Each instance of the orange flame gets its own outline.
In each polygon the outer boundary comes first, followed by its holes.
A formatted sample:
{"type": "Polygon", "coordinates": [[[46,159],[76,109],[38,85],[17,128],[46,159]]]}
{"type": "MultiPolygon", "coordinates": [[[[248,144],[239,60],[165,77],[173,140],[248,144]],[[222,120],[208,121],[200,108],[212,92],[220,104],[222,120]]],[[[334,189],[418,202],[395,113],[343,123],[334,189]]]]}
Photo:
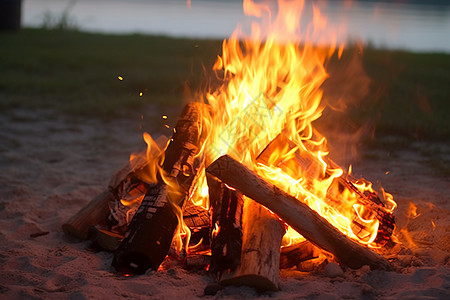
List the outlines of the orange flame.
{"type": "MultiPolygon", "coordinates": [[[[328,59],[337,51],[338,57],[342,55],[344,44],[337,44],[337,33],[330,30],[329,22],[316,6],[304,1],[278,1],[277,14],[272,16],[272,2],[257,3],[251,0],[244,0],[243,11],[257,21],[252,22],[249,35],[245,33],[244,27],[238,26],[230,38],[223,41],[222,55],[218,56],[213,68],[218,78],[222,80],[221,86],[204,94],[214,113],[214,117],[205,116],[209,134],[200,155],[205,155],[206,166],[222,155],[228,154],[283,190],[300,199],[345,234],[361,243],[374,247],[379,246],[374,243],[378,230],[379,222],[371,211],[357,201],[364,193],[374,194],[373,185],[365,180],[351,180],[352,188],[340,188],[339,180],[349,181],[350,168],[347,174],[339,167],[330,164],[328,157],[327,140],[311,124],[321,116],[325,105],[321,103],[323,93],[321,86],[328,76],[324,66],[328,59]],[[258,155],[281,133],[295,145],[290,148],[286,146],[271,153],[267,164],[257,162],[258,155]],[[287,162],[297,158],[313,162],[293,175],[277,165],[275,161],[287,162]],[[307,11],[312,13],[311,23],[305,25],[300,22],[301,18],[307,11]]],[[[158,173],[169,186],[174,186],[161,169],[162,154],[148,134],[143,136],[148,145],[147,155],[150,161],[156,161],[150,167],[149,181],[154,182],[158,173]]],[[[208,208],[208,188],[203,167],[192,184],[190,199],[196,204],[208,208]]],[[[183,223],[181,210],[176,209],[180,223],[174,242],[178,248],[186,247],[189,240],[189,230],[183,223]]],[[[392,195],[382,190],[383,200],[387,211],[392,212],[396,206],[392,195]]],[[[293,230],[289,229],[284,244],[289,244],[302,238],[292,234],[293,230]]],[[[215,224],[214,235],[221,229],[215,224]]]]}
{"type": "MultiPolygon", "coordinates": [[[[267,2],[257,3],[251,0],[244,0],[243,8],[246,14],[260,20],[251,24],[250,35],[245,34],[242,27],[238,26],[230,38],[223,42],[222,55],[217,58],[214,67],[217,76],[223,80],[223,84],[217,89],[204,95],[216,114],[211,123],[211,132],[206,147],[207,165],[223,154],[228,154],[276,185],[296,197],[305,199],[307,204],[345,234],[364,244],[377,247],[374,243],[378,230],[379,222],[370,210],[357,202],[357,198],[364,193],[374,193],[371,183],[364,180],[353,181],[355,190],[346,189],[338,192],[337,203],[330,203],[329,195],[331,190],[338,190],[335,179],[344,176],[345,172],[341,168],[329,165],[326,158],[327,154],[326,139],[313,127],[312,122],[320,117],[323,110],[321,85],[327,77],[324,65],[329,57],[338,49],[338,56],[342,54],[343,44],[337,46],[337,33],[330,32],[327,20],[315,5],[307,6],[305,1],[278,1],[278,12],[276,16],[272,15],[271,5],[267,2]],[[294,176],[271,164],[270,161],[280,160],[284,161],[293,157],[297,151],[311,155],[317,164],[307,170],[300,171],[294,176]],[[274,151],[269,159],[269,165],[257,163],[256,158],[267,145],[282,132],[296,145],[289,152],[274,151]],[[305,27],[300,26],[301,15],[308,9],[312,12],[312,22],[305,27]],[[324,46],[326,40],[328,45],[324,46]]],[[[396,208],[391,195],[383,191],[383,198],[389,212],[396,208]]]]}

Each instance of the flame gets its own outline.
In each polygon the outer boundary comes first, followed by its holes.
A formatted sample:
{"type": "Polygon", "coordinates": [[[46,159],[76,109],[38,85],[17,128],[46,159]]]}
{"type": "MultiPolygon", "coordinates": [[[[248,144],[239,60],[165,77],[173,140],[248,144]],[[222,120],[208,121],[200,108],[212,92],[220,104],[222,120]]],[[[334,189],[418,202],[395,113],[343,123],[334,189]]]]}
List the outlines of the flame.
{"type": "MultiPolygon", "coordinates": [[[[228,154],[283,190],[304,202],[342,232],[360,243],[374,247],[379,247],[375,242],[380,224],[370,209],[361,204],[358,199],[367,195],[376,195],[371,183],[363,179],[357,180],[350,178],[351,166],[347,172],[331,163],[328,158],[327,140],[312,125],[320,117],[325,106],[322,102],[322,84],[328,76],[325,67],[327,60],[337,51],[338,58],[343,54],[344,44],[337,44],[338,35],[326,18],[314,4],[300,0],[277,2],[277,13],[273,15],[273,2],[257,3],[251,0],[243,0],[243,11],[254,20],[251,24],[249,33],[244,26],[239,25],[229,39],[223,41],[221,55],[217,57],[213,69],[216,75],[221,81],[220,86],[203,94],[203,98],[211,107],[214,116],[204,115],[208,135],[199,155],[204,155],[206,166],[222,155],[228,154]],[[265,163],[258,162],[257,158],[270,142],[282,134],[293,144],[285,143],[270,153],[265,163]],[[289,172],[289,162],[296,159],[308,163],[300,170],[289,172]],[[302,16],[308,12],[312,13],[312,21],[306,25],[300,22],[302,16]],[[341,182],[349,183],[343,189],[341,182]]],[[[173,199],[177,198],[176,183],[160,168],[165,155],[148,133],[143,136],[148,146],[147,154],[148,162],[147,182],[156,182],[159,176],[168,186],[173,199]]],[[[189,200],[208,209],[208,188],[203,165],[194,180],[189,195],[189,200]]],[[[187,248],[191,231],[184,224],[180,207],[173,204],[179,223],[173,244],[178,249],[187,248]]],[[[392,212],[396,206],[392,195],[382,190],[383,202],[387,211],[392,212]]],[[[289,228],[283,241],[285,245],[301,241],[302,237],[289,228]]],[[[218,224],[213,224],[212,237],[220,231],[218,224]]],[[[167,120],[167,116],[163,114],[162,119],[167,120]]]]}
{"type": "MultiPolygon", "coordinates": [[[[351,180],[351,189],[338,186],[339,178],[346,179],[351,172],[351,167],[347,175],[341,168],[328,164],[326,140],[311,124],[321,116],[323,110],[321,85],[328,76],[324,66],[331,55],[337,50],[338,56],[342,55],[344,44],[337,45],[337,33],[330,32],[328,20],[313,3],[310,7],[306,1],[278,1],[278,13],[273,16],[270,3],[266,2],[257,3],[251,0],[244,0],[243,6],[245,14],[260,21],[251,23],[250,34],[246,34],[242,26],[238,26],[230,38],[223,41],[222,55],[218,56],[213,68],[217,76],[223,83],[220,87],[207,93],[205,97],[216,114],[211,122],[211,133],[205,148],[207,165],[222,155],[227,154],[239,161],[266,179],[307,204],[342,232],[363,244],[378,247],[374,242],[378,232],[379,221],[370,210],[358,202],[359,196],[375,194],[370,182],[363,180],[351,180]],[[281,133],[296,145],[290,149],[285,149],[271,153],[267,164],[257,163],[257,157],[272,140],[281,133]],[[278,161],[285,162],[299,154],[304,157],[313,157],[314,165],[303,170],[296,170],[295,175],[287,172],[272,162],[278,161]],[[305,27],[301,26],[300,17],[307,10],[312,12],[312,22],[305,27]],[[330,200],[330,193],[335,196],[330,200]]],[[[392,212],[396,205],[391,195],[383,190],[383,199],[388,211],[392,212]]]]}
{"type": "Polygon", "coordinates": [[[411,202],[409,204],[408,214],[407,215],[408,219],[414,219],[418,217],[419,215],[420,217],[420,213],[417,212],[417,206],[411,202]]]}

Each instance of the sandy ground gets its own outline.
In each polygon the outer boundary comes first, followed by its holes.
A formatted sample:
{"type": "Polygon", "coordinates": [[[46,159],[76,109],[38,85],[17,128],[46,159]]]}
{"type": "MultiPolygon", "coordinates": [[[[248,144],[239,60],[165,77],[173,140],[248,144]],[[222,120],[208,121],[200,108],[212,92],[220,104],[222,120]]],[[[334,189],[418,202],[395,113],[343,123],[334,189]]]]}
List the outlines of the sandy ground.
{"type": "MultiPolygon", "coordinates": [[[[106,122],[68,118],[46,110],[35,112],[16,110],[0,116],[0,299],[194,299],[198,298],[215,299],[269,298],[278,299],[450,299],[450,178],[429,162],[437,159],[430,152],[430,144],[425,142],[399,143],[396,137],[388,137],[383,145],[364,153],[354,165],[355,172],[383,185],[395,198],[399,205],[397,212],[398,235],[403,244],[396,253],[394,262],[397,272],[371,271],[364,267],[358,270],[343,269],[343,274],[336,276],[323,270],[307,273],[293,269],[281,271],[280,292],[261,294],[248,287],[226,287],[213,296],[205,296],[204,288],[215,281],[204,271],[188,271],[175,264],[169,269],[157,272],[151,271],[141,276],[125,278],[116,275],[111,266],[112,254],[105,252],[94,253],[86,250],[90,242],[77,242],[65,236],[60,228],[64,222],[105,188],[113,172],[125,164],[130,153],[143,149],[141,122],[140,118],[106,122]],[[417,215],[408,217],[408,212],[412,202],[417,208],[417,215]],[[408,231],[411,239],[405,238],[408,231]]],[[[438,159],[450,159],[450,145],[442,143],[432,143],[431,152],[439,151],[438,159]]]]}

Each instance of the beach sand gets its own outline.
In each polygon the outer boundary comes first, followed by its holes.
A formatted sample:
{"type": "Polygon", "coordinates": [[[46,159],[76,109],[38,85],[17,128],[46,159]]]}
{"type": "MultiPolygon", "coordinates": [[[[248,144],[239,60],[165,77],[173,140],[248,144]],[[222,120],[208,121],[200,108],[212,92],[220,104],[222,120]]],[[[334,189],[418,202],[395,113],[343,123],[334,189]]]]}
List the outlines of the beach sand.
{"type": "Polygon", "coordinates": [[[126,277],[116,275],[111,265],[112,253],[88,251],[89,241],[81,242],[65,236],[60,226],[93,198],[105,189],[113,173],[127,162],[130,154],[144,149],[140,119],[134,118],[105,121],[64,116],[48,110],[30,111],[17,109],[0,115],[0,299],[204,299],[411,299],[450,299],[450,179],[448,173],[439,173],[436,166],[431,163],[429,152],[437,151],[448,160],[450,153],[450,145],[440,142],[417,142],[390,148],[390,143],[365,152],[354,166],[354,172],[383,185],[399,204],[396,212],[397,234],[403,245],[393,259],[396,271],[371,271],[365,267],[355,271],[342,266],[343,274],[336,277],[323,269],[308,273],[293,269],[280,271],[280,292],[260,293],[249,287],[225,287],[213,295],[205,295],[204,288],[216,281],[204,270],[187,270],[174,262],[165,270],[148,272],[142,276],[126,277]],[[413,216],[409,211],[413,204],[417,207],[417,215],[413,216]],[[407,239],[406,231],[411,238],[407,239]]]}

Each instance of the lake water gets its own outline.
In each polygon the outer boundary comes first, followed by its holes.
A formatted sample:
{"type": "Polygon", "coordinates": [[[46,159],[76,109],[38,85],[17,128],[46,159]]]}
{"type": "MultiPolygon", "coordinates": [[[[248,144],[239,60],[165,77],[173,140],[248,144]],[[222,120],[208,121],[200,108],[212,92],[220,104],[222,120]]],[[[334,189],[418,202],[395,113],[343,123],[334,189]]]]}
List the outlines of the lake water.
{"type": "MultiPolygon", "coordinates": [[[[242,2],[237,0],[191,0],[190,8],[184,0],[59,0],[23,0],[22,12],[22,24],[28,27],[40,27],[46,21],[58,19],[66,11],[70,21],[83,31],[124,34],[123,33],[161,34],[178,37],[209,38],[226,38],[232,33],[238,22],[248,22],[242,11],[242,2]]],[[[381,2],[369,1],[323,1],[317,1],[322,12],[336,28],[340,28],[340,39],[357,40],[380,47],[411,50],[418,52],[450,52],[450,1],[385,1],[381,2]],[[410,2],[422,2],[427,4],[414,4],[410,2]]],[[[312,15],[305,12],[304,20],[309,20],[312,15]]]]}

